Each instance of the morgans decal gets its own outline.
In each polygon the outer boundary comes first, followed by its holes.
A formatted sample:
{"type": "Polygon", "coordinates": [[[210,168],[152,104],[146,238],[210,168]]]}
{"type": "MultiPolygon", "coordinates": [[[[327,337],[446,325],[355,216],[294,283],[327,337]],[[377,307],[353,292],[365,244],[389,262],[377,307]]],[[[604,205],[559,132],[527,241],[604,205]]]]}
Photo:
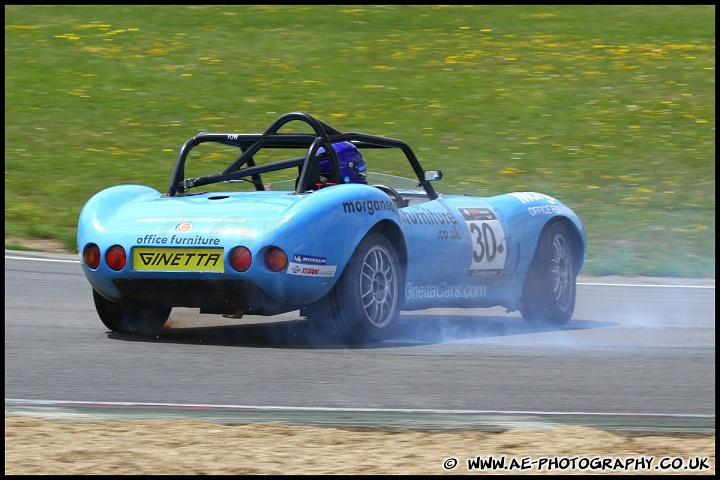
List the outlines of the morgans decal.
{"type": "Polygon", "coordinates": [[[396,211],[395,203],[389,199],[387,200],[361,200],[346,202],[342,202],[343,213],[365,213],[372,215],[379,211],[396,211]]]}

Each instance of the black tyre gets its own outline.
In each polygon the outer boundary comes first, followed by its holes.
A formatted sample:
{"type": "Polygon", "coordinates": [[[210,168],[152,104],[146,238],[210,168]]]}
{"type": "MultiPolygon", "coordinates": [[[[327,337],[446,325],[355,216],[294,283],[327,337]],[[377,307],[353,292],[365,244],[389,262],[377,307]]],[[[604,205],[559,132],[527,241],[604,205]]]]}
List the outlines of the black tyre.
{"type": "Polygon", "coordinates": [[[572,244],[566,228],[561,222],[553,222],[544,229],[539,239],[536,253],[528,273],[523,289],[521,313],[524,319],[531,324],[565,325],[571,318],[574,310],[576,295],[576,282],[572,244]]]}
{"type": "Polygon", "coordinates": [[[171,308],[153,308],[133,310],[124,309],[120,304],[107,299],[93,289],[93,298],[97,312],[103,324],[110,330],[114,332],[125,333],[133,333],[145,335],[151,335],[157,333],[167,321],[171,312],[171,308]]]}
{"type": "Polygon", "coordinates": [[[365,342],[369,340],[383,340],[390,338],[397,324],[400,311],[400,297],[402,277],[398,256],[390,241],[383,235],[378,233],[371,233],[362,240],[331,293],[334,319],[339,331],[350,340],[354,342],[365,342]]]}

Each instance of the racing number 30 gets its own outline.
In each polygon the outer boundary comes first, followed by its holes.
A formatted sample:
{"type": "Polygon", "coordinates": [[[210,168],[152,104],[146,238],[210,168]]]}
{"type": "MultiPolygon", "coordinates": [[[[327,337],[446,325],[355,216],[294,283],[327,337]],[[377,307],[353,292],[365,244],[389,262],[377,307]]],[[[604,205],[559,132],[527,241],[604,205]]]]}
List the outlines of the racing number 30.
{"type": "Polygon", "coordinates": [[[475,276],[496,276],[501,274],[506,262],[507,252],[505,235],[499,220],[472,221],[466,221],[471,235],[472,245],[473,250],[470,271],[470,275],[475,276]]]}
{"type": "Polygon", "coordinates": [[[472,260],[468,276],[479,277],[496,276],[501,275],[506,262],[507,252],[505,233],[499,220],[491,209],[486,207],[466,207],[457,209],[465,221],[470,233],[472,244],[472,260]]]}
{"type": "Polygon", "coordinates": [[[473,222],[468,225],[474,241],[473,248],[473,257],[474,263],[481,263],[487,255],[487,262],[492,263],[497,253],[497,242],[492,228],[485,221],[479,227],[478,223],[473,222]]]}

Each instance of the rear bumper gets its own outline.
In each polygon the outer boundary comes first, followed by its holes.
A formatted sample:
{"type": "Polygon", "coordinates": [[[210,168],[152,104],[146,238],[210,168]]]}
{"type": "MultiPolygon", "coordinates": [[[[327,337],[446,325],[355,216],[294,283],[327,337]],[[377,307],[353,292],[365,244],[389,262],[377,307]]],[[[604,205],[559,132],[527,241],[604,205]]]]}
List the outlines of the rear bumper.
{"type": "Polygon", "coordinates": [[[245,309],[247,314],[262,315],[272,315],[293,310],[299,308],[279,304],[266,295],[252,282],[245,280],[217,280],[161,279],[135,279],[119,278],[112,281],[121,294],[120,303],[127,308],[132,309],[154,307],[181,307],[198,308],[208,313],[233,313],[240,309],[245,309]]]}

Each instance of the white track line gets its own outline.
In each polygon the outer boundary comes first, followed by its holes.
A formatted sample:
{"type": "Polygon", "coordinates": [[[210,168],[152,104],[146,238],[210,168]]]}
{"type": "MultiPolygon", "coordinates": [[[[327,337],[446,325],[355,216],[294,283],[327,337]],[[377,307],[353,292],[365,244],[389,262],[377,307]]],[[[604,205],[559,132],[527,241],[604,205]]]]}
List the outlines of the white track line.
{"type": "Polygon", "coordinates": [[[152,408],[177,408],[223,410],[299,411],[311,412],[355,412],[449,414],[503,415],[549,415],[553,416],[572,415],[595,416],[631,416],[654,417],[677,417],[714,418],[716,415],[696,414],[627,413],[591,412],[559,412],[525,411],[467,410],[439,409],[399,409],[365,408],[310,407],[288,406],[227,405],[163,403],[121,402],[62,401],[54,400],[5,399],[6,405],[34,405],[57,406],[133,407],[152,408]]]}
{"type": "Polygon", "coordinates": [[[606,283],[584,282],[577,282],[577,285],[592,286],[612,286],[635,287],[655,287],[678,288],[688,288],[711,289],[715,289],[715,286],[680,285],[656,284],[636,284],[614,283],[606,283]]]}
{"type": "Polygon", "coordinates": [[[54,259],[38,258],[25,257],[6,256],[6,254],[5,259],[22,260],[39,261],[50,262],[73,263],[80,263],[80,261],[78,260],[54,259]]]}

